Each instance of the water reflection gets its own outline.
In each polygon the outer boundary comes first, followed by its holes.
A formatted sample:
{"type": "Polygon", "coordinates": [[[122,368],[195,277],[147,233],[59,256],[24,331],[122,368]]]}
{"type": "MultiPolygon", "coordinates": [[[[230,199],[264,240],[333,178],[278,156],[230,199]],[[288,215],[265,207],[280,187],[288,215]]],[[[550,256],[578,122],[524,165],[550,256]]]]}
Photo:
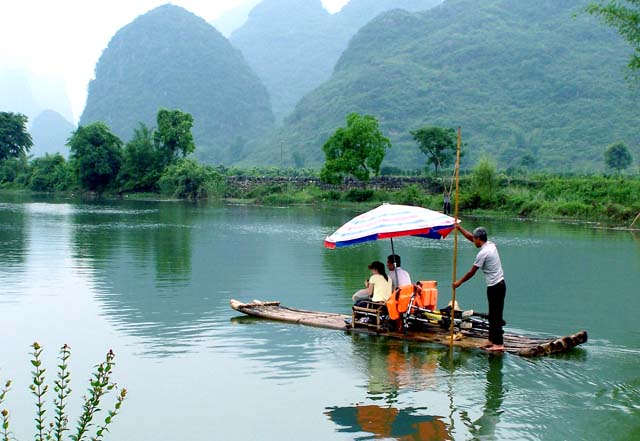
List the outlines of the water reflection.
{"type": "Polygon", "coordinates": [[[437,369],[446,353],[440,349],[432,348],[401,341],[390,340],[358,335],[351,336],[353,358],[356,368],[367,374],[367,398],[374,401],[384,400],[388,405],[397,402],[399,391],[404,388],[409,388],[420,390],[434,387],[437,369]]]}
{"type": "Polygon", "coordinates": [[[90,205],[77,209],[71,215],[73,256],[78,268],[91,273],[96,295],[105,314],[127,333],[152,338],[148,350],[158,355],[185,351],[189,341],[207,330],[211,317],[211,309],[203,308],[199,298],[194,298],[189,289],[192,277],[192,232],[194,220],[198,212],[186,204],[175,204],[163,207],[153,203],[138,203],[115,206],[90,205]]]}
{"type": "Polygon", "coordinates": [[[486,399],[483,408],[481,416],[473,422],[465,411],[461,411],[461,416],[468,428],[470,433],[477,439],[494,439],[496,428],[503,410],[501,409],[505,393],[503,385],[503,376],[502,372],[504,355],[500,354],[490,354],[488,357],[488,368],[486,374],[485,395],[486,399]]]}
{"type": "Polygon", "coordinates": [[[241,325],[237,331],[231,334],[223,341],[216,342],[218,347],[224,346],[228,352],[237,352],[239,356],[259,362],[253,372],[263,378],[281,381],[307,377],[312,374],[319,360],[326,356],[327,348],[335,348],[340,346],[343,335],[335,332],[310,328],[292,324],[272,322],[252,317],[240,316],[231,319],[231,323],[241,325]]]}
{"type": "MultiPolygon", "coordinates": [[[[478,370],[483,368],[485,358],[468,351],[453,351],[417,344],[355,335],[351,337],[354,361],[357,369],[367,373],[366,398],[372,404],[330,408],[327,415],[339,425],[347,427],[338,431],[358,432],[362,431],[371,433],[378,437],[391,437],[395,439],[448,439],[453,430],[453,424],[458,414],[470,434],[479,439],[494,439],[500,419],[505,392],[503,384],[503,355],[489,355],[486,359],[486,372],[483,384],[484,405],[479,416],[456,404],[457,389],[462,384],[465,389],[475,384],[464,380],[461,384],[457,379],[476,375],[478,370]],[[424,391],[443,392],[448,398],[448,414],[445,418],[452,426],[445,425],[442,416],[424,416],[427,409],[401,408],[402,396],[410,391],[420,392],[424,391]],[[414,428],[410,434],[393,431],[394,425],[414,428]],[[384,405],[374,404],[383,400],[384,405]]],[[[373,439],[369,435],[358,439],[373,439]]]]}
{"type": "Polygon", "coordinates": [[[451,440],[452,438],[447,426],[440,417],[425,415],[423,413],[425,409],[415,408],[398,409],[394,407],[384,407],[373,404],[369,405],[361,405],[329,408],[325,414],[340,427],[337,432],[357,433],[361,435],[354,435],[354,440],[366,440],[383,438],[401,441],[409,440],[424,441],[451,440]]]}
{"type": "Polygon", "coordinates": [[[24,263],[27,238],[28,238],[26,225],[27,219],[23,205],[13,204],[0,204],[0,268],[0,272],[17,265],[24,263]]]}
{"type": "Polygon", "coordinates": [[[133,264],[150,260],[154,261],[157,280],[167,280],[171,281],[188,280],[191,269],[191,226],[195,211],[189,207],[181,204],[176,204],[170,208],[160,209],[117,209],[106,207],[94,206],[75,211],[71,220],[74,227],[74,248],[78,259],[90,259],[99,269],[115,257],[123,248],[131,252],[136,259],[131,260],[133,264]]]}
{"type": "Polygon", "coordinates": [[[401,394],[410,390],[419,391],[437,389],[443,365],[448,364],[447,352],[437,348],[406,342],[351,334],[349,340],[351,347],[351,354],[342,356],[352,359],[356,370],[363,372],[366,377],[366,399],[372,403],[327,408],[326,415],[339,426],[337,432],[358,433],[353,439],[362,440],[382,438],[400,440],[452,440],[450,428],[443,420],[442,416],[428,415],[428,408],[400,407],[399,399],[401,394]],[[374,404],[381,401],[385,404],[374,404]]]}

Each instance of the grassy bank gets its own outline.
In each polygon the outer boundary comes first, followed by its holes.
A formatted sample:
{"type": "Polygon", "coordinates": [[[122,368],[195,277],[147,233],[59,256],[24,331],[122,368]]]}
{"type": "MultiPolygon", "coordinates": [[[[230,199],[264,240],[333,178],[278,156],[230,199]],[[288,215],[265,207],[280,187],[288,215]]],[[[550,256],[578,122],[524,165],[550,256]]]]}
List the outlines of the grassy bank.
{"type": "MultiPolygon", "coordinates": [[[[543,175],[527,178],[498,177],[489,185],[480,183],[474,175],[470,174],[461,178],[460,193],[460,211],[465,214],[487,214],[513,217],[596,221],[611,225],[628,226],[640,210],[640,177],[607,177],[603,176],[565,177],[554,175],[543,175]]],[[[385,202],[418,205],[437,210],[442,210],[442,194],[430,185],[409,184],[400,189],[362,188],[338,189],[323,188],[314,184],[302,187],[291,184],[273,184],[263,183],[244,189],[229,187],[221,197],[252,203],[271,205],[316,204],[372,204],[385,202]]]]}
{"type": "MultiPolygon", "coordinates": [[[[430,177],[402,176],[385,176],[367,183],[350,181],[338,186],[322,184],[313,170],[275,169],[228,169],[187,162],[172,174],[165,174],[154,191],[127,191],[123,188],[112,188],[100,194],[84,193],[69,179],[62,182],[72,182],[64,186],[48,186],[50,194],[93,198],[99,197],[156,200],[161,199],[206,199],[280,206],[302,204],[352,205],[357,204],[367,207],[384,202],[424,206],[436,210],[442,210],[443,181],[430,177]]],[[[483,214],[512,217],[593,221],[615,226],[629,226],[640,210],[640,175],[616,175],[564,176],[555,174],[511,175],[497,172],[494,168],[480,166],[460,177],[460,214],[483,214]]],[[[0,183],[3,192],[36,192],[43,195],[40,182],[28,177],[0,183]]]]}

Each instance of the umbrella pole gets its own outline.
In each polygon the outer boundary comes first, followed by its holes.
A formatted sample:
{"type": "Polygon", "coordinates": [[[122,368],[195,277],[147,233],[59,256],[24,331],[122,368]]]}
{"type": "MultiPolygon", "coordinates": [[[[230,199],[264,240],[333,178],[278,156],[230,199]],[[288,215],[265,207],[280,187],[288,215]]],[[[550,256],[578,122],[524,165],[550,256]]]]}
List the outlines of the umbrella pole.
{"type": "MultiPolygon", "coordinates": [[[[395,253],[394,248],[393,239],[391,236],[390,240],[391,244],[391,249],[393,257],[394,271],[394,272],[396,279],[396,283],[400,284],[399,283],[398,278],[397,267],[397,263],[395,257],[395,253]]],[[[398,286],[395,287],[398,288],[398,286]]]]}
{"type": "MultiPolygon", "coordinates": [[[[457,135],[457,151],[456,155],[455,178],[456,190],[454,212],[455,226],[458,222],[459,200],[459,177],[460,161],[461,139],[461,130],[458,126],[457,135]]],[[[456,300],[456,289],[452,288],[451,316],[450,333],[450,346],[453,347],[454,329],[455,308],[456,300]]],[[[458,239],[458,229],[454,228],[454,241],[453,264],[453,282],[457,281],[457,261],[458,239]]]]}

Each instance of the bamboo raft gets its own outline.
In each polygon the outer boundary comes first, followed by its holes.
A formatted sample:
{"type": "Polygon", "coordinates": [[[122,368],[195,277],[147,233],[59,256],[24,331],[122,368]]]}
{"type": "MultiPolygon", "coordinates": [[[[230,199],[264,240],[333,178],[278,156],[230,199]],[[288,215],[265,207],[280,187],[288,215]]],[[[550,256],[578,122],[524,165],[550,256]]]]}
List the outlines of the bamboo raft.
{"type": "MultiPolygon", "coordinates": [[[[409,330],[406,334],[402,332],[378,332],[362,327],[351,327],[346,323],[352,316],[343,314],[296,309],[283,306],[277,301],[264,302],[256,300],[250,303],[245,303],[232,299],[230,302],[231,308],[246,315],[279,321],[315,327],[338,330],[351,333],[368,334],[413,341],[439,344],[449,346],[450,342],[449,331],[435,326],[431,329],[418,332],[409,330]]],[[[504,333],[504,340],[505,351],[514,354],[526,357],[542,356],[566,352],[588,340],[587,331],[583,330],[571,335],[554,338],[536,338],[504,333]]],[[[453,346],[470,349],[479,349],[486,343],[486,339],[470,335],[463,330],[455,335],[453,346]]]]}

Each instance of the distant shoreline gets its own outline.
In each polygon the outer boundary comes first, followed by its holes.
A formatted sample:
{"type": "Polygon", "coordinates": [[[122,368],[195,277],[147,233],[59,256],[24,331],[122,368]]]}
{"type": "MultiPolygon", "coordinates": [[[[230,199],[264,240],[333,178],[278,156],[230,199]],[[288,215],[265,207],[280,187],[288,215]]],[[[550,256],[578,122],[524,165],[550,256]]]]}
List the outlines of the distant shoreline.
{"type": "MultiPolygon", "coordinates": [[[[553,175],[540,175],[533,177],[513,177],[499,176],[493,189],[482,191],[469,175],[461,179],[460,214],[466,216],[479,216],[568,221],[573,222],[595,222],[599,227],[627,228],[640,211],[640,176],[610,176],[564,177],[553,175]]],[[[207,200],[224,202],[276,206],[306,205],[327,206],[373,206],[385,202],[418,205],[441,211],[442,203],[441,182],[431,177],[383,177],[372,179],[368,184],[350,179],[338,186],[326,185],[314,177],[276,176],[226,176],[223,184],[217,183],[217,192],[209,194],[207,200]]],[[[167,196],[158,192],[134,193],[106,192],[100,195],[75,191],[51,193],[34,192],[23,188],[1,188],[0,195],[26,196],[36,199],[74,199],[81,203],[94,200],[182,201],[186,199],[167,196]]]]}

